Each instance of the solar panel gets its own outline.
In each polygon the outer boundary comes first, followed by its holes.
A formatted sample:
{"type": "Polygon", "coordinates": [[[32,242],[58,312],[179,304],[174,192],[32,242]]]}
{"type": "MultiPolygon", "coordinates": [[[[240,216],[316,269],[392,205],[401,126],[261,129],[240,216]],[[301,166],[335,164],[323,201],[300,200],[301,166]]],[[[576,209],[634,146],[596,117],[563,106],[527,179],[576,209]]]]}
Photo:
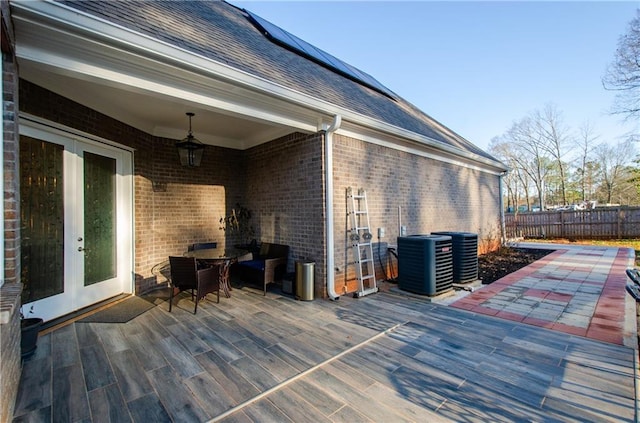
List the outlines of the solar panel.
{"type": "Polygon", "coordinates": [[[371,76],[348,64],[326,52],[312,45],[255,14],[245,9],[243,9],[256,28],[272,41],[332,70],[352,80],[377,91],[395,100],[395,94],[393,93],[371,76]]]}

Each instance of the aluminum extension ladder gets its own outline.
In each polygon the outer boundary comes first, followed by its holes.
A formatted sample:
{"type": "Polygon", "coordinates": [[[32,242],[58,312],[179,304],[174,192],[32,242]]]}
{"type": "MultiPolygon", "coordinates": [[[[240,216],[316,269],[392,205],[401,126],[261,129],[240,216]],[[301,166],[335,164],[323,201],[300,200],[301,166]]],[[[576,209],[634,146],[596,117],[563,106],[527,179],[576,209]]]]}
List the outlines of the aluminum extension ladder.
{"type": "Polygon", "coordinates": [[[347,191],[348,217],[349,215],[350,226],[348,236],[354,254],[358,289],[354,294],[356,298],[377,292],[378,288],[376,282],[374,260],[372,246],[372,235],[370,228],[367,199],[366,192],[360,187],[356,193],[350,186],[347,191]]]}

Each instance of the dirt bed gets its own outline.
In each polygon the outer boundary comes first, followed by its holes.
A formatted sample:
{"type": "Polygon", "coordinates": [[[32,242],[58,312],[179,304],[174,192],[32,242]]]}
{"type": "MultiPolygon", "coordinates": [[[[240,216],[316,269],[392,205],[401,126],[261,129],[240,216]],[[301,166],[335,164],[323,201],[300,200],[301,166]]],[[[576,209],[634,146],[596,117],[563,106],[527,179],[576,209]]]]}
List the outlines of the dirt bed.
{"type": "Polygon", "coordinates": [[[547,249],[539,249],[517,248],[503,247],[496,251],[482,255],[478,257],[478,265],[479,277],[483,282],[483,284],[489,284],[534,262],[554,251],[547,249]]]}

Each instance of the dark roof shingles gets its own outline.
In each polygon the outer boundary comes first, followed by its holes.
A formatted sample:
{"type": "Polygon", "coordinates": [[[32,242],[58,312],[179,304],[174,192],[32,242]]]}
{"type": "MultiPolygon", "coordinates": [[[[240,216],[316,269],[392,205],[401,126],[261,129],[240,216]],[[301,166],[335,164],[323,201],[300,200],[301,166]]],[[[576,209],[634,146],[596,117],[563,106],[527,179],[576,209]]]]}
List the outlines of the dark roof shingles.
{"type": "Polygon", "coordinates": [[[434,120],[411,104],[398,97],[394,100],[319,65],[270,41],[251,24],[241,10],[225,2],[218,1],[76,1],[61,0],[65,5],[202,56],[228,65],[294,90],[387,123],[431,138],[441,142],[495,161],[492,156],[434,120]]]}

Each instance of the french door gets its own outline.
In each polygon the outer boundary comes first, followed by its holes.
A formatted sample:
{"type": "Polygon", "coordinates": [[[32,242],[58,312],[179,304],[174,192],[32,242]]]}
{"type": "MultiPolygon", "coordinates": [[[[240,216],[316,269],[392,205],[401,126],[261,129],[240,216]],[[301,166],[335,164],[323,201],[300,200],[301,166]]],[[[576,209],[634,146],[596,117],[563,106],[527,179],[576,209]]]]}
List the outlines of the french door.
{"type": "Polygon", "coordinates": [[[21,124],[20,149],[20,211],[21,245],[21,280],[24,286],[22,310],[26,317],[31,314],[47,321],[120,294],[132,292],[133,258],[133,217],[132,152],[111,145],[97,142],[59,130],[29,123],[21,124]]]}

